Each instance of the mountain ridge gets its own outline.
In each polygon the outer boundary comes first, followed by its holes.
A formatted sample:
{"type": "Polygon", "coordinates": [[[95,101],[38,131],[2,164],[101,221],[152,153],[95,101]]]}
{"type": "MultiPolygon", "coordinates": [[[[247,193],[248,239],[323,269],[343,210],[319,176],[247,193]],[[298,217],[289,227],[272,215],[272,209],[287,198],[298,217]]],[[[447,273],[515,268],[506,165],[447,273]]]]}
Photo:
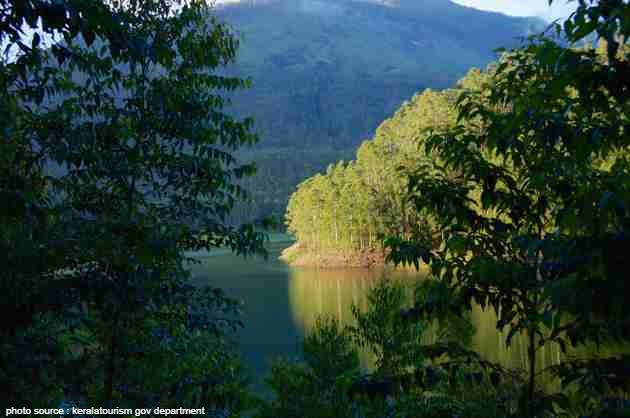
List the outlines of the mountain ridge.
{"type": "Polygon", "coordinates": [[[281,217],[289,195],[300,181],[326,168],[328,164],[350,155],[363,140],[372,136],[377,126],[413,95],[427,88],[442,89],[450,87],[473,67],[483,68],[497,57],[493,49],[518,45],[520,38],[543,29],[547,24],[540,19],[511,17],[494,12],[485,12],[442,0],[413,1],[409,0],[388,1],[385,5],[378,0],[271,0],[255,1],[246,0],[238,3],[226,3],[215,9],[215,16],[231,25],[241,42],[236,62],[224,71],[229,74],[252,79],[252,88],[231,95],[233,113],[238,116],[253,116],[261,141],[252,151],[242,155],[258,163],[260,180],[251,184],[256,204],[265,210],[254,212],[256,217],[273,213],[281,217]],[[278,174],[278,165],[292,167],[279,185],[269,189],[271,173],[278,174]],[[308,161],[285,161],[292,152],[308,161]]]}

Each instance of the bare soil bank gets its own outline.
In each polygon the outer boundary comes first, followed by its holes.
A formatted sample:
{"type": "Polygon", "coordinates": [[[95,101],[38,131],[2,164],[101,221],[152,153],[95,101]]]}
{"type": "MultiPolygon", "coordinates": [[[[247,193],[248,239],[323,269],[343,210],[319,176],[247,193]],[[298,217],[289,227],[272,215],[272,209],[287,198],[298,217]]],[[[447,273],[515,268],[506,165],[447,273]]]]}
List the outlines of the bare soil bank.
{"type": "Polygon", "coordinates": [[[386,251],[374,249],[369,249],[358,251],[320,251],[316,253],[308,250],[299,243],[296,243],[285,249],[281,254],[280,259],[295,267],[337,268],[351,267],[354,268],[366,268],[384,266],[386,264],[386,251]]]}

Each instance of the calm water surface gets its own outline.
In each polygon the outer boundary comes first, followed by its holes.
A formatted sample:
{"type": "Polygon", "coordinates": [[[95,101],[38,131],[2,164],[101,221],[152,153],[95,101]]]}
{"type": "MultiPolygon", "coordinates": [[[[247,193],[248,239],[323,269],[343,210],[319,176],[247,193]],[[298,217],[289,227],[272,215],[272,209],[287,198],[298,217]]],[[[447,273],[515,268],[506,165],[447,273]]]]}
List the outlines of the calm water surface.
{"type": "MultiPolygon", "coordinates": [[[[424,277],[417,273],[386,270],[348,269],[322,270],[290,267],[277,259],[281,251],[292,243],[274,235],[269,246],[270,256],[268,260],[238,257],[226,250],[217,252],[212,255],[198,255],[201,264],[192,266],[192,271],[197,283],[223,288],[229,296],[241,300],[244,304],[244,329],[237,334],[238,344],[249,367],[256,387],[262,390],[264,376],[268,374],[271,362],[278,357],[297,359],[299,355],[299,343],[307,331],[312,328],[318,316],[324,314],[333,315],[344,324],[352,323],[351,304],[365,307],[367,291],[384,275],[405,280],[411,284],[424,277]]],[[[505,346],[505,335],[495,329],[496,317],[492,311],[475,308],[472,313],[472,320],[475,331],[473,339],[473,348],[488,360],[497,361],[506,366],[525,369],[527,365],[525,337],[515,337],[510,347],[505,346]]],[[[561,359],[559,347],[549,346],[538,354],[537,368],[541,369],[556,363],[561,359]]],[[[369,368],[371,361],[369,353],[361,353],[362,364],[369,368]]],[[[430,329],[426,339],[431,340],[430,329]]]]}

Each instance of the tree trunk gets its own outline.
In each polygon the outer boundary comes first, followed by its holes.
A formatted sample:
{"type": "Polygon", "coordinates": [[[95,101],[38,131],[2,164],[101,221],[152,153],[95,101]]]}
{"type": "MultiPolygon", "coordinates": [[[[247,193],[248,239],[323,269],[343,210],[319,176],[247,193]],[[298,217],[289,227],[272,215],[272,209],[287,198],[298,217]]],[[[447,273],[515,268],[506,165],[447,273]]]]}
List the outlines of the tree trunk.
{"type": "Polygon", "coordinates": [[[118,317],[116,313],[113,319],[112,324],[109,348],[106,367],[104,383],[104,406],[109,408],[113,399],[113,395],[114,379],[116,371],[116,367],[115,361],[117,353],[118,343],[118,317]]]}
{"type": "Polygon", "coordinates": [[[534,402],[535,386],[536,353],[535,338],[535,334],[532,329],[529,333],[528,353],[529,369],[529,378],[527,390],[527,403],[528,401],[527,410],[532,411],[534,402]]]}

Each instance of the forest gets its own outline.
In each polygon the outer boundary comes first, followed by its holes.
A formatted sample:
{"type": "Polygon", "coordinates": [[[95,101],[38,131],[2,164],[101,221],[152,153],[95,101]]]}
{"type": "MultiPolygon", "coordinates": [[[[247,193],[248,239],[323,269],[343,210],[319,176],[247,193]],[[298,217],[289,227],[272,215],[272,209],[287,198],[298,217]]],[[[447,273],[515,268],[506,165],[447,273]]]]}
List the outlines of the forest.
{"type": "Polygon", "coordinates": [[[194,281],[190,266],[200,262],[191,253],[227,251],[246,257],[268,255],[268,218],[235,224],[235,210],[252,195],[246,188],[257,168],[238,154],[259,142],[252,118],[228,112],[229,96],[251,85],[247,78],[229,75],[223,70],[234,63],[240,46],[233,27],[220,20],[203,0],[1,0],[0,136],[0,409],[8,414],[91,417],[103,415],[163,416],[165,409],[182,416],[335,418],[340,417],[479,418],[506,417],[621,417],[630,415],[630,308],[627,304],[630,236],[630,4],[625,0],[579,1],[571,17],[509,49],[499,49],[500,58],[483,70],[473,69],[450,89],[418,93],[377,129],[373,139],[361,143],[354,160],[338,162],[300,184],[288,203],[286,221],[297,242],[309,251],[383,249],[390,264],[428,270],[429,277],[410,290],[398,281],[384,279],[368,292],[366,308],[351,306],[353,325],[343,325],[334,317],[321,317],[301,342],[302,360],[277,359],[266,379],[266,395],[252,389],[232,335],[243,326],[240,303],[221,289],[194,281]],[[484,359],[470,344],[472,307],[491,310],[508,346],[517,335],[524,336],[529,367],[519,371],[484,359]],[[537,371],[536,358],[552,344],[565,354],[557,364],[537,371]],[[359,350],[370,352],[375,364],[368,371],[359,364],[359,350]],[[435,326],[444,331],[428,345],[425,336],[435,326]]]}
{"type": "Polygon", "coordinates": [[[383,236],[398,236],[407,239],[412,237],[430,239],[429,220],[408,202],[407,193],[408,182],[401,170],[410,170],[433,159],[429,156],[423,156],[419,151],[418,145],[424,140],[429,129],[443,129],[455,125],[457,98],[468,89],[481,85],[487,74],[474,69],[453,88],[440,91],[426,90],[402,105],[392,118],[385,120],[377,129],[374,139],[362,143],[356,152],[356,160],[330,165],[324,174],[318,174],[299,184],[287,207],[286,220],[287,228],[307,251],[319,251],[323,249],[339,250],[343,249],[362,250],[369,248],[382,248],[383,236]]]}

